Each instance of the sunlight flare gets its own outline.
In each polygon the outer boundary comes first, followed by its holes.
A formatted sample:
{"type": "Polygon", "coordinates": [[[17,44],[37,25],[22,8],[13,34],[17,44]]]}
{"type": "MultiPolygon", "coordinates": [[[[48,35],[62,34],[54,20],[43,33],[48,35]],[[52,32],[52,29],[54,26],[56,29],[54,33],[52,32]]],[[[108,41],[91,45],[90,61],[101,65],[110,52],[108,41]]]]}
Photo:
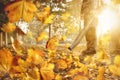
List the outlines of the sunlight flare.
{"type": "Polygon", "coordinates": [[[114,10],[110,8],[105,8],[98,17],[98,22],[97,33],[97,37],[99,37],[99,36],[107,33],[113,28],[117,26],[119,22],[117,21],[119,21],[118,18],[119,20],[117,12],[114,10]]]}

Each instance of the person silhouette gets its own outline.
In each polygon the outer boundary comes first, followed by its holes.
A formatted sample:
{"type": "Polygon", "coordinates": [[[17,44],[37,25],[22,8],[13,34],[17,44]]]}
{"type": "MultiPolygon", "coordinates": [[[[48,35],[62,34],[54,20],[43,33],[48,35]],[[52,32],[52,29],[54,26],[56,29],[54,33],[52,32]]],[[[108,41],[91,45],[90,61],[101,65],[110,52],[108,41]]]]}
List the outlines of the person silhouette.
{"type": "Polygon", "coordinates": [[[79,43],[80,41],[83,37],[85,35],[86,40],[87,44],[86,43],[87,48],[83,51],[82,50],[82,54],[95,54],[96,52],[96,39],[97,41],[96,34],[96,29],[98,22],[97,16],[95,16],[96,12],[100,5],[101,2],[102,4],[102,1],[100,0],[83,0],[82,2],[81,13],[82,17],[84,20],[84,29],[82,30],[85,30],[81,32],[81,30],[75,40],[72,44],[68,49],[71,50],[76,47],[79,43]]]}

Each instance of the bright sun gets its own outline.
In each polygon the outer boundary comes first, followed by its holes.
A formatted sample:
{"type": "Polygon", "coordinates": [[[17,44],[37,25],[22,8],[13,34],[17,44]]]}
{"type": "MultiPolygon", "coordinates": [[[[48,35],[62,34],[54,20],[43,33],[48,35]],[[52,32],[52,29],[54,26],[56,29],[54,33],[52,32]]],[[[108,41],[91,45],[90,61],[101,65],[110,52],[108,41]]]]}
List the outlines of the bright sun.
{"type": "Polygon", "coordinates": [[[98,22],[97,33],[97,37],[99,37],[101,35],[108,33],[113,27],[117,26],[119,19],[118,21],[117,12],[116,11],[110,8],[105,8],[98,17],[98,22]]]}

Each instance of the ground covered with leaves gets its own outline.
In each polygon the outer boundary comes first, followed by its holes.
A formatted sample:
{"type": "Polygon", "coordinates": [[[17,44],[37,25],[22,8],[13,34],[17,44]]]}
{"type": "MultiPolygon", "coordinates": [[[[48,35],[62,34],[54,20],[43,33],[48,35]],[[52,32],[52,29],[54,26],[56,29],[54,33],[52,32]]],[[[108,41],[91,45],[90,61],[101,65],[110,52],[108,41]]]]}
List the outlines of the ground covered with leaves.
{"type": "Polygon", "coordinates": [[[0,49],[0,80],[120,80],[120,63],[119,65],[120,59],[120,55],[115,55],[114,59],[112,58],[101,50],[99,51],[94,55],[90,55],[84,56],[80,55],[76,55],[75,56],[76,52],[67,50],[67,47],[63,46],[58,47],[54,45],[56,45],[57,44],[55,39],[54,38],[51,45],[50,41],[51,43],[51,40],[49,40],[46,46],[46,48],[33,46],[25,47],[25,46],[23,47],[19,45],[14,43],[14,46],[11,48],[5,47],[0,49]]]}

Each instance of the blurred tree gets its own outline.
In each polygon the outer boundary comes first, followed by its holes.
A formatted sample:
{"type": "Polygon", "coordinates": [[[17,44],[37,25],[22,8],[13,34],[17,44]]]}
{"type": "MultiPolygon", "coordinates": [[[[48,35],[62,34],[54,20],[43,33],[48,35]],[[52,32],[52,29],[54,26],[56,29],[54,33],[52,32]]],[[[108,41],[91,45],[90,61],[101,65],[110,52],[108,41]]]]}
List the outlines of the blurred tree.
{"type": "Polygon", "coordinates": [[[111,1],[115,4],[120,4],[120,0],[113,0],[111,1]]]}

